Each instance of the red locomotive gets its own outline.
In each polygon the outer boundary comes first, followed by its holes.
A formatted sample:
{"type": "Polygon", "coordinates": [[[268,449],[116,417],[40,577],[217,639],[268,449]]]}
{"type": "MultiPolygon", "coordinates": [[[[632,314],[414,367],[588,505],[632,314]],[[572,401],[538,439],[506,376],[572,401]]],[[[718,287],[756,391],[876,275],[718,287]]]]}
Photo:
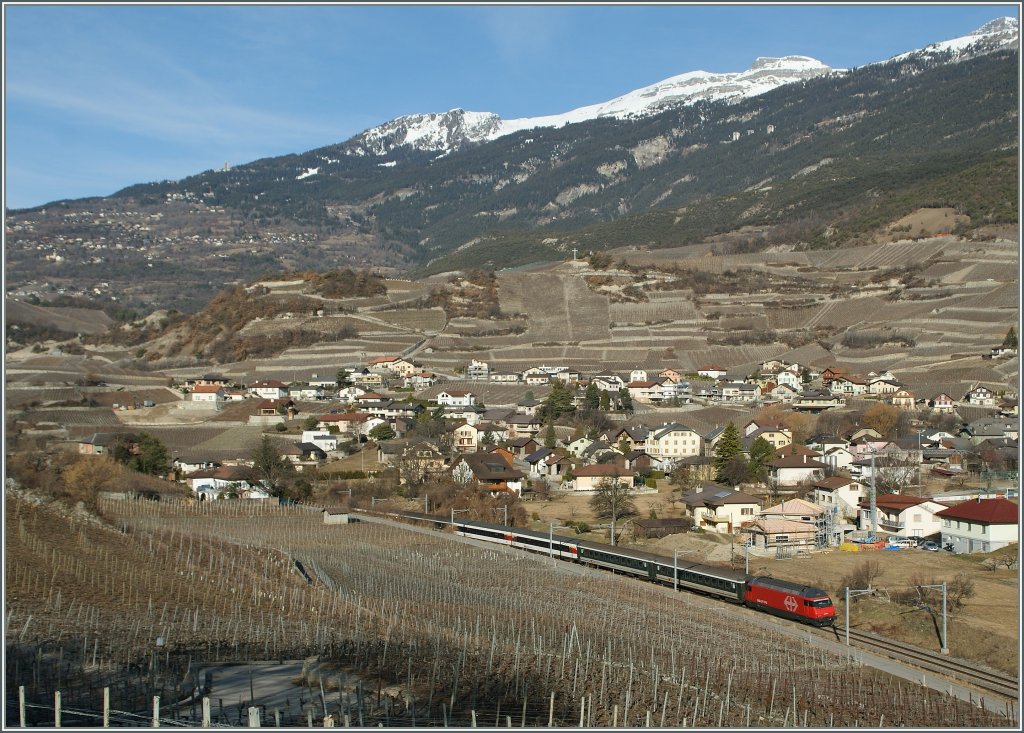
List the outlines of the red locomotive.
{"type": "Polygon", "coordinates": [[[769,577],[757,576],[746,579],[742,603],[746,606],[818,626],[828,626],[835,623],[835,609],[827,593],[820,589],[769,577]]]}

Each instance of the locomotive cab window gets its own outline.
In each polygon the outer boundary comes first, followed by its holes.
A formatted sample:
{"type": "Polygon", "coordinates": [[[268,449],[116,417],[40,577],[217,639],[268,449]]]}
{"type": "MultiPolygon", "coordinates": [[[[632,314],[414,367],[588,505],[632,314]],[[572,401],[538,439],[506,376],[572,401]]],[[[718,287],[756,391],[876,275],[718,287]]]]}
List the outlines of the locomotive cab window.
{"type": "Polygon", "coordinates": [[[826,598],[825,599],[807,600],[804,601],[804,605],[807,606],[817,608],[822,608],[831,607],[832,603],[830,599],[826,598]]]}

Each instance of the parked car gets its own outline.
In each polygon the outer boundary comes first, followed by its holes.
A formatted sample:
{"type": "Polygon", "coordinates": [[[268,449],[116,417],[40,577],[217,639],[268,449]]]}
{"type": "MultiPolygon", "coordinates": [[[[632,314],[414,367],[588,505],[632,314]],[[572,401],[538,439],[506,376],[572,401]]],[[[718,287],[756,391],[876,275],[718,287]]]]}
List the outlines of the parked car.
{"type": "Polygon", "coordinates": [[[894,537],[890,537],[887,542],[888,546],[901,548],[909,548],[917,546],[917,542],[913,539],[909,538],[894,537]]]}
{"type": "Polygon", "coordinates": [[[932,541],[925,541],[919,545],[919,548],[924,550],[937,552],[941,548],[939,548],[938,544],[932,541]]]}

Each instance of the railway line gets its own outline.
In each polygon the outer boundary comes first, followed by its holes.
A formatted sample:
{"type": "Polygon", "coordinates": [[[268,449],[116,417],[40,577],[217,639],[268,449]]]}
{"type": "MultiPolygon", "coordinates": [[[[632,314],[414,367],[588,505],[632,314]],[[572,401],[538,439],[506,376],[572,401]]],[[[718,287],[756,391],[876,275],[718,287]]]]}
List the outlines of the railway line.
{"type": "MultiPolygon", "coordinates": [[[[909,644],[867,632],[849,629],[850,645],[887,656],[895,660],[975,688],[981,692],[997,696],[1002,700],[1017,701],[1019,694],[1019,680],[1011,675],[977,665],[967,660],[948,656],[909,644]]],[[[837,624],[835,631],[841,638],[845,636],[846,630],[837,624]]],[[[834,638],[830,629],[826,636],[834,638]]]]}
{"type": "MultiPolygon", "coordinates": [[[[977,699],[972,701],[984,707],[987,698],[990,708],[1001,703],[1007,705],[1007,716],[1016,721],[1019,696],[1019,680],[1014,676],[984,667],[963,659],[955,658],[868,632],[849,629],[850,646],[888,658],[894,661],[922,671],[922,679],[928,673],[957,684],[967,690],[972,688],[978,692],[977,699]]],[[[846,637],[846,629],[839,624],[825,628],[810,627],[808,631],[834,642],[846,637]]],[[[413,512],[393,513],[392,516],[440,525],[450,524],[446,518],[413,512]]],[[[553,556],[575,563],[579,561],[574,553],[571,557],[557,548],[566,538],[558,537],[553,556]]],[[[551,540],[545,537],[532,551],[543,551],[551,540]]],[[[611,568],[611,570],[643,578],[643,575],[620,568],[611,568]]],[[[646,557],[646,553],[624,552],[625,556],[634,555],[639,559],[646,557]]],[[[477,540],[497,541],[501,539],[481,536],[477,540]]],[[[517,534],[532,535],[536,533],[517,529],[517,534]]],[[[459,523],[464,527],[474,525],[468,523],[459,523]]],[[[572,545],[584,546],[578,541],[572,545]]],[[[480,527],[492,527],[482,523],[480,527]]],[[[931,687],[936,686],[933,677],[931,687]]]]}

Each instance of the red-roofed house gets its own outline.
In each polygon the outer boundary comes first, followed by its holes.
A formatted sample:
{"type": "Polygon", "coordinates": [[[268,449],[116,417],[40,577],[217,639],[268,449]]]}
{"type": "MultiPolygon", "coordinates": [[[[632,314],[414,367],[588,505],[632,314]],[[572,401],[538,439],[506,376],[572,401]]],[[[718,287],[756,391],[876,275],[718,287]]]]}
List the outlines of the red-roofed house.
{"type": "Polygon", "coordinates": [[[317,430],[330,430],[333,426],[339,434],[356,436],[360,434],[368,433],[373,426],[385,422],[366,413],[356,412],[354,413],[332,413],[318,416],[317,430]]]}
{"type": "MultiPolygon", "coordinates": [[[[876,505],[878,530],[906,537],[924,537],[939,533],[942,521],[935,514],[947,508],[944,504],[925,498],[902,494],[888,494],[876,496],[876,505]]],[[[871,531],[871,523],[869,498],[863,498],[860,503],[860,528],[871,531]]]]}
{"type": "Polygon", "coordinates": [[[989,552],[1019,541],[1019,505],[1004,498],[993,498],[964,502],[937,512],[936,516],[941,520],[941,542],[943,546],[951,546],[953,553],[989,552]]]}
{"type": "Polygon", "coordinates": [[[196,402],[204,402],[218,406],[223,404],[227,400],[224,388],[219,385],[196,385],[191,392],[191,401],[196,402]]]}

